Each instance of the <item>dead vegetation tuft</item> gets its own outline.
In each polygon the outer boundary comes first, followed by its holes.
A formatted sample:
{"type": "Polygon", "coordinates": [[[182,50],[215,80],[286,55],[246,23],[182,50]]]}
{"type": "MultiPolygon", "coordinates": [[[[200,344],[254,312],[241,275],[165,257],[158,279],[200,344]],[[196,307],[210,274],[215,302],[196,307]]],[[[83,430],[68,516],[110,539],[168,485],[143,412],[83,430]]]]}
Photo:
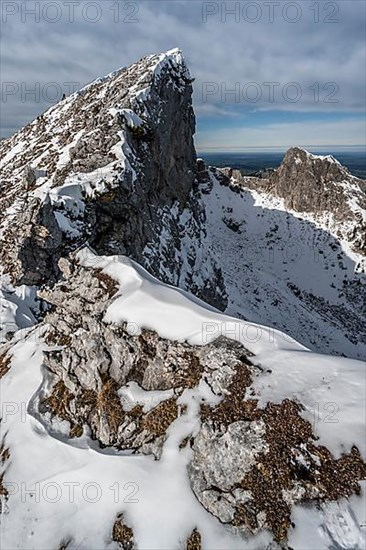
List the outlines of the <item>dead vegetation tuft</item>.
{"type": "Polygon", "coordinates": [[[204,368],[196,354],[192,352],[183,352],[183,368],[179,368],[176,372],[174,378],[175,383],[175,387],[193,388],[199,384],[204,368]]]}
{"type": "Polygon", "coordinates": [[[10,370],[11,360],[11,358],[5,354],[1,355],[0,356],[0,379],[10,370]]]}
{"type": "MultiPolygon", "coordinates": [[[[8,500],[8,496],[9,494],[7,489],[4,484],[4,478],[5,474],[3,471],[0,475],[0,496],[4,498],[6,502],[8,500]]],[[[1,502],[1,499],[0,502],[0,513],[3,513],[1,502]]]]}
{"type": "Polygon", "coordinates": [[[10,453],[9,448],[5,446],[5,439],[4,437],[2,441],[0,444],[0,459],[1,465],[3,465],[8,461],[10,457],[10,453]]]}
{"type": "Polygon", "coordinates": [[[119,289],[118,283],[113,278],[106,274],[101,270],[97,269],[93,271],[93,276],[99,280],[100,284],[100,286],[105,289],[109,297],[110,298],[116,294],[119,289]]]}
{"type": "Polygon", "coordinates": [[[201,541],[201,535],[199,531],[195,528],[187,539],[186,544],[186,550],[201,550],[202,546],[201,541]]]}
{"type": "Polygon", "coordinates": [[[260,414],[257,408],[257,400],[250,400],[244,401],[245,391],[251,385],[252,381],[251,373],[249,365],[242,362],[237,368],[236,372],[228,388],[228,393],[224,399],[215,407],[211,407],[207,404],[201,405],[201,415],[202,421],[209,421],[214,427],[218,429],[223,426],[227,427],[230,424],[242,420],[254,420],[258,418],[260,414]]]}
{"type": "Polygon", "coordinates": [[[178,416],[179,410],[178,406],[176,402],[176,398],[171,398],[162,402],[143,417],[141,424],[141,428],[149,432],[157,437],[164,435],[171,424],[178,416]]]}
{"type": "MultiPolygon", "coordinates": [[[[4,512],[4,504],[8,499],[9,493],[4,483],[5,471],[5,464],[9,461],[10,457],[10,452],[8,448],[5,443],[5,437],[4,435],[0,443],[0,460],[1,464],[0,481],[0,514],[4,512]]],[[[0,421],[1,424],[1,418],[0,421]]]]}
{"type": "Polygon", "coordinates": [[[64,334],[57,331],[49,331],[46,336],[45,341],[48,345],[53,345],[70,347],[72,343],[72,339],[70,335],[64,334]]]}
{"type": "Polygon", "coordinates": [[[70,421],[70,416],[69,403],[73,400],[74,396],[70,390],[66,386],[62,380],[59,380],[55,385],[52,390],[52,392],[49,397],[45,398],[42,403],[46,409],[56,416],[63,420],[70,421]]]}
{"type": "Polygon", "coordinates": [[[119,514],[113,526],[112,536],[112,540],[118,543],[120,547],[124,550],[134,550],[135,546],[134,536],[132,528],[125,524],[124,521],[123,514],[119,514]]]}
{"type": "Polygon", "coordinates": [[[125,417],[125,413],[121,404],[120,399],[117,393],[119,387],[116,381],[107,374],[102,376],[102,387],[96,395],[96,402],[95,404],[98,415],[106,417],[109,426],[112,433],[117,434],[119,426],[123,421],[125,417]]]}

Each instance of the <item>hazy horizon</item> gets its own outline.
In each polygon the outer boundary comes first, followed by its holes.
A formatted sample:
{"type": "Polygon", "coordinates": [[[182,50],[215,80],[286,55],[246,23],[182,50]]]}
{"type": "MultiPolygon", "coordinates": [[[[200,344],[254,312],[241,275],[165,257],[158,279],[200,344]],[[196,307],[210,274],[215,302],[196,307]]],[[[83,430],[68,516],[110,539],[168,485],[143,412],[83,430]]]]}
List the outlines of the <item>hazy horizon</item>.
{"type": "Polygon", "coordinates": [[[297,144],[312,148],[344,148],[365,146],[365,3],[354,0],[340,0],[336,2],[252,2],[148,1],[128,2],[129,8],[117,2],[64,2],[57,0],[43,10],[42,3],[30,1],[2,2],[1,136],[8,137],[31,121],[60,99],[94,80],[135,62],[145,55],[162,52],[178,47],[182,50],[194,80],[193,100],[197,121],[196,145],[199,150],[229,150],[276,147],[286,149],[297,144]]]}

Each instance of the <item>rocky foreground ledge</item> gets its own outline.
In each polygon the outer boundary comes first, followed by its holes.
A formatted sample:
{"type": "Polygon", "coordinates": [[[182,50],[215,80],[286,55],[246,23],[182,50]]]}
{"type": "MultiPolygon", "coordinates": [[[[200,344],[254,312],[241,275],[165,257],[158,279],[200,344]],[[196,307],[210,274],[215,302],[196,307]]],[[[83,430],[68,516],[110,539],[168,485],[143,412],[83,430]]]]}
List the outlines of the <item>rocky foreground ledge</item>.
{"type": "MultiPolygon", "coordinates": [[[[7,400],[18,392],[27,394],[27,427],[8,414],[2,450],[4,471],[1,480],[6,526],[13,517],[16,525],[23,505],[7,488],[8,483],[28,477],[29,466],[19,472],[19,455],[41,456],[52,464],[51,452],[60,451],[73,470],[72,461],[98,446],[105,461],[113,453],[123,464],[138,459],[124,456],[125,452],[145,456],[147,469],[159,471],[158,462],[175,468],[178,478],[186,470],[187,481],[200,506],[209,512],[233,541],[252,540],[250,548],[289,548],[303,520],[301,509],[318,511],[329,530],[333,528],[325,513],[331,503],[339,503],[337,515],[351,527],[347,518],[352,505],[348,498],[361,493],[360,481],[366,478],[365,449],[361,451],[362,418],[354,432],[355,444],[349,445],[343,440],[345,427],[361,405],[361,395],[353,395],[355,404],[348,403],[346,394],[341,405],[344,420],[331,431],[330,448],[309,418],[309,403],[318,390],[309,389],[304,368],[316,362],[320,390],[327,376],[326,399],[339,401],[338,387],[347,383],[362,394],[362,388],[356,383],[362,375],[362,364],[339,364],[331,369],[315,355],[308,353],[304,365],[296,366],[296,355],[305,353],[295,342],[290,353],[280,343],[280,334],[272,334],[272,344],[265,337],[255,345],[244,337],[246,327],[243,322],[237,341],[223,335],[203,345],[202,323],[224,327],[230,321],[173,289],[159,284],[125,258],[97,257],[84,250],[75,256],[59,261],[63,279],[49,291],[42,291],[41,296],[51,307],[40,327],[35,345],[33,330],[3,347],[1,359],[4,391],[7,400]],[[282,400],[276,389],[279,363],[287,376],[294,377],[298,392],[294,393],[290,384],[282,400]],[[187,342],[166,338],[171,314],[178,320],[174,330],[182,335],[188,328],[190,335],[187,342]],[[24,435],[24,447],[13,444],[21,434],[37,427],[39,448],[33,448],[28,435],[24,435]],[[28,374],[24,370],[25,355],[33,349],[36,360],[28,374]],[[24,386],[23,376],[34,378],[34,389],[24,386]],[[154,303],[156,320],[151,322],[147,313],[154,303]],[[50,451],[43,455],[42,440],[46,436],[50,451]],[[157,332],[141,325],[141,315],[145,317],[145,326],[160,327],[157,332]],[[336,451],[336,439],[341,445],[342,453],[336,451]],[[178,321],[181,307],[185,317],[178,321]],[[264,403],[262,386],[267,388],[264,403]],[[299,519],[293,520],[295,508],[299,519]]],[[[135,530],[136,510],[119,510],[114,503],[109,520],[112,538],[126,548],[144,548],[140,527],[135,530]],[[116,515],[113,530],[113,509],[116,515]]],[[[191,536],[187,525],[174,535],[186,542],[187,548],[210,548],[206,522],[193,524],[193,516],[188,514],[191,536]]],[[[68,525],[70,549],[78,546],[80,534],[71,520],[68,525]]],[[[361,537],[361,527],[353,523],[354,536],[361,537]]],[[[88,510],[81,507],[77,513],[88,518],[88,510]]],[[[68,513],[64,502],[59,508],[60,515],[68,513]]],[[[342,535],[331,533],[331,539],[337,542],[342,535]]],[[[171,502],[176,514],[181,504],[171,502]]],[[[170,485],[163,472],[161,483],[170,485]]],[[[37,514],[37,507],[30,506],[31,514],[37,514]]],[[[188,489],[182,479],[182,495],[188,489]]],[[[107,538],[108,524],[101,529],[107,538]]],[[[36,464],[36,479],[42,474],[36,464]]],[[[40,540],[37,530],[34,541],[40,540]]]]}

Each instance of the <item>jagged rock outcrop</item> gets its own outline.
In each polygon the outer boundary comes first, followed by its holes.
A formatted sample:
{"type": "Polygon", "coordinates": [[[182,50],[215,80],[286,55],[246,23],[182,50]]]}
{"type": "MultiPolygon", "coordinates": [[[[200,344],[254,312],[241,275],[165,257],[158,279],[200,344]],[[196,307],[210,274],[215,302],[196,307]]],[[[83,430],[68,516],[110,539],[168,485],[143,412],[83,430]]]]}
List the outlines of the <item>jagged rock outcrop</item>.
{"type": "MultiPolygon", "coordinates": [[[[167,250],[166,258],[171,271],[163,271],[160,257],[150,255],[149,268],[156,275],[173,284],[180,275],[181,266],[188,261],[194,263],[199,252],[202,229],[202,210],[194,196],[196,173],[196,156],[193,141],[195,118],[192,106],[192,80],[180,50],[173,50],[164,54],[145,57],[137,63],[97,80],[52,108],[11,138],[1,143],[0,186],[0,203],[3,214],[1,229],[5,245],[0,252],[0,264],[16,284],[33,284],[52,283],[57,277],[57,262],[60,257],[86,242],[103,254],[124,253],[144,264],[145,260],[144,249],[162,230],[160,210],[176,208],[177,214],[189,204],[193,222],[189,228],[183,228],[195,242],[187,257],[184,249],[179,256],[167,250]],[[32,209],[32,217],[24,209],[24,205],[32,209]],[[40,243],[39,234],[44,234],[45,242],[40,243]]],[[[192,291],[223,309],[227,303],[222,278],[214,259],[206,260],[207,274],[202,286],[192,284],[192,291]]],[[[173,236],[179,249],[180,233],[177,229],[173,236]]]]}
{"type": "Polygon", "coordinates": [[[48,197],[43,202],[39,199],[25,196],[22,205],[21,215],[16,217],[13,223],[8,227],[2,244],[1,253],[5,266],[11,266],[11,275],[14,282],[18,285],[39,285],[43,283],[52,284],[57,280],[59,273],[57,261],[61,256],[65,242],[62,232],[57,222],[54,209],[48,197]]]}
{"type": "Polygon", "coordinates": [[[108,308],[116,298],[119,284],[99,268],[83,267],[75,257],[59,261],[63,279],[50,291],[42,291],[42,296],[53,308],[45,317],[44,375],[42,384],[30,404],[30,412],[44,424],[50,434],[72,441],[87,434],[104,446],[152,455],[159,460],[170,429],[176,420],[187,413],[187,403],[181,399],[186,391],[194,391],[206,384],[205,399],[199,398],[200,427],[179,445],[182,450],[189,444],[192,450],[188,473],[192,489],[200,503],[223,523],[249,536],[268,528],[281,548],[285,548],[291,521],[292,505],[303,502],[321,503],[360,493],[358,481],[366,476],[366,466],[357,448],[337,459],[325,446],[317,445],[312,425],[301,417],[303,407],[298,401],[286,399],[280,403],[268,403],[264,409],[258,406],[258,397],[252,387],[253,380],[264,370],[252,362],[253,354],[238,342],[222,337],[202,347],[162,339],[154,332],[142,330],[138,333],[125,323],[118,325],[103,321],[108,308]],[[136,397],[131,399],[131,391],[135,390],[136,397]]]}
{"type": "Polygon", "coordinates": [[[99,270],[81,267],[75,260],[71,262],[63,258],[59,262],[64,278],[51,290],[44,290],[39,293],[41,298],[54,308],[44,317],[47,328],[45,339],[49,349],[45,353],[45,366],[48,372],[44,386],[33,405],[35,414],[47,415],[52,430],[52,418],[55,416],[70,423],[70,437],[81,435],[85,425],[91,430],[91,436],[105,446],[114,445],[119,448],[154,453],[159,457],[167,428],[185,409],[176,402],[184,389],[196,386],[203,375],[208,383],[220,386],[219,380],[223,373],[215,371],[222,365],[227,365],[240,361],[248,352],[241,346],[229,340],[218,340],[205,348],[164,340],[156,334],[145,330],[139,335],[130,334],[128,326],[118,326],[104,323],[103,318],[118,288],[114,280],[99,270]],[[126,409],[121,405],[119,390],[129,383],[137,385],[146,392],[162,392],[155,408],[148,410],[138,403],[126,404],[126,409]]]}
{"type": "Polygon", "coordinates": [[[336,184],[347,182],[360,185],[362,181],[355,177],[331,155],[323,157],[311,154],[302,148],[295,147],[288,150],[279,168],[272,173],[269,191],[276,195],[285,199],[287,207],[296,211],[311,212],[317,214],[326,211],[332,212],[339,220],[347,216],[347,206],[344,202],[344,189],[336,184]]]}
{"type": "Polygon", "coordinates": [[[235,181],[249,188],[264,191],[275,197],[283,199],[285,207],[290,210],[303,213],[311,213],[316,218],[332,217],[330,226],[335,233],[349,241],[357,252],[366,255],[366,182],[354,176],[331,155],[325,156],[314,155],[301,148],[293,147],[288,150],[279,168],[268,173],[261,174],[261,177],[252,177],[243,176],[239,170],[224,169],[224,173],[235,181]]]}

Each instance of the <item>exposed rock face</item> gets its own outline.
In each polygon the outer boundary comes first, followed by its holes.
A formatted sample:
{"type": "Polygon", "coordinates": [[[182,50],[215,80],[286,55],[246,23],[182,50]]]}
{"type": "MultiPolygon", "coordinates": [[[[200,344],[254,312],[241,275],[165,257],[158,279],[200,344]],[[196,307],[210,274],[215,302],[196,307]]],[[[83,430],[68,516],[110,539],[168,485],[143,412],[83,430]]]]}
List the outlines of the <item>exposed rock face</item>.
{"type": "MultiPolygon", "coordinates": [[[[156,210],[158,206],[171,206],[176,199],[183,205],[187,200],[195,178],[195,152],[193,142],[195,123],[191,97],[192,91],[190,75],[179,53],[166,62],[151,77],[145,64],[141,63],[138,69],[145,77],[137,81],[141,92],[132,98],[130,90],[122,101],[114,97],[111,105],[119,105],[123,108],[130,109],[138,116],[132,119],[133,127],[129,128],[130,120],[120,113],[115,115],[121,130],[127,130],[125,149],[132,153],[129,159],[134,174],[131,181],[120,181],[113,191],[88,212],[91,216],[90,223],[97,229],[91,241],[98,250],[109,253],[126,253],[140,259],[143,248],[159,225],[156,210]],[[141,97],[145,86],[150,86],[148,97],[141,97]]],[[[126,88],[131,84],[129,75],[122,75],[126,88]]],[[[77,159],[79,155],[76,147],[74,153],[77,159]]],[[[150,64],[157,63],[154,58],[150,64]]],[[[129,69],[135,79],[133,70],[129,69]]]]}
{"type": "Polygon", "coordinates": [[[126,174],[125,186],[131,190],[132,171],[129,167],[115,161],[120,160],[125,138],[127,143],[124,151],[129,152],[129,146],[137,154],[136,167],[141,166],[139,176],[145,178],[135,180],[138,193],[143,190],[156,198],[160,193],[160,201],[169,200],[175,197],[186,198],[192,186],[195,168],[195,153],[193,143],[195,121],[191,100],[192,88],[189,72],[179,51],[175,50],[159,56],[152,55],[92,83],[52,108],[22,130],[1,144],[2,189],[9,191],[8,200],[14,199],[22,190],[25,178],[30,186],[40,187],[45,181],[38,181],[45,177],[52,186],[61,186],[71,173],[91,173],[113,163],[120,181],[124,167],[126,174]],[[144,150],[144,158],[137,156],[144,150]],[[121,147],[112,149],[117,143],[121,147]],[[28,176],[31,172],[31,182],[28,176]]]}
{"type": "MultiPolygon", "coordinates": [[[[188,256],[177,257],[169,250],[166,255],[171,272],[165,272],[157,255],[150,257],[149,269],[170,284],[179,279],[182,263],[194,263],[199,252],[202,229],[201,209],[193,193],[196,174],[196,156],[193,142],[195,119],[192,107],[192,80],[179,49],[165,54],[143,58],[139,62],[96,81],[52,108],[17,134],[1,144],[1,177],[0,202],[4,215],[1,227],[6,244],[0,252],[0,263],[16,284],[34,284],[51,283],[57,278],[59,258],[86,241],[102,254],[126,254],[143,264],[145,260],[144,249],[162,230],[161,209],[171,210],[173,203],[180,213],[189,202],[193,223],[187,232],[195,242],[188,256]],[[46,242],[41,243],[38,229],[46,242]],[[33,212],[24,211],[24,205],[33,212]]],[[[224,310],[226,303],[223,282],[214,259],[210,257],[207,262],[207,275],[202,287],[192,285],[192,291],[224,310]]],[[[178,248],[181,237],[173,227],[172,234],[178,248]]]]}
{"type": "Polygon", "coordinates": [[[57,262],[66,246],[65,240],[56,219],[54,210],[50,200],[42,201],[36,198],[25,197],[22,207],[22,214],[16,217],[13,223],[9,224],[5,236],[0,255],[6,265],[12,268],[11,274],[13,279],[17,284],[38,285],[45,283],[51,284],[57,280],[59,273],[57,262]]]}
{"type": "Polygon", "coordinates": [[[349,240],[356,251],[366,255],[366,221],[364,213],[366,209],[366,182],[354,176],[331,155],[323,157],[311,154],[303,149],[295,147],[288,150],[279,168],[259,177],[252,178],[244,176],[237,170],[224,169],[224,173],[247,187],[264,191],[284,200],[285,207],[296,212],[312,213],[315,217],[319,216],[330,215],[334,218],[335,224],[342,224],[339,228],[339,235],[349,240]]]}
{"type": "Polygon", "coordinates": [[[318,216],[326,212],[330,212],[338,223],[356,222],[356,225],[345,235],[352,243],[354,248],[366,255],[366,221],[361,211],[366,209],[366,183],[350,174],[347,169],[331,156],[319,157],[299,148],[292,148],[286,154],[280,167],[271,177],[269,191],[280,197],[284,198],[286,207],[299,212],[311,212],[318,216]]]}
{"type": "Polygon", "coordinates": [[[366,475],[366,466],[357,448],[336,460],[325,446],[316,446],[311,424],[300,417],[301,405],[294,401],[286,400],[279,404],[269,403],[264,410],[259,408],[256,399],[246,397],[250,386],[250,376],[256,372],[247,360],[245,365],[236,365],[229,384],[225,387],[224,398],[218,405],[211,407],[204,404],[201,408],[202,427],[193,444],[193,457],[189,467],[189,472],[192,488],[202,505],[225,524],[235,527],[246,534],[256,533],[264,528],[272,531],[277,542],[286,547],[286,541],[291,523],[291,509],[294,504],[313,501],[318,504],[360,491],[354,483],[354,473],[362,478],[366,475]]]}
{"type": "Polygon", "coordinates": [[[331,155],[321,157],[309,153],[303,149],[295,147],[288,150],[279,168],[273,172],[272,181],[275,193],[286,198],[289,202],[289,207],[299,211],[311,211],[317,213],[325,210],[336,213],[340,205],[336,202],[339,191],[337,186],[331,187],[332,183],[351,181],[361,186],[365,183],[354,176],[331,155]]]}
{"type": "Polygon", "coordinates": [[[5,213],[1,225],[3,245],[0,251],[0,269],[11,277],[15,284],[41,285],[55,283],[60,275],[57,260],[87,242],[101,254],[128,254],[160,279],[189,291],[219,309],[242,318],[275,326],[311,348],[323,352],[362,357],[365,351],[356,343],[365,337],[360,312],[365,299],[362,274],[366,269],[365,252],[364,182],[353,177],[331,157],[320,158],[297,148],[288,151],[280,168],[257,177],[244,177],[237,171],[208,169],[201,160],[197,163],[193,145],[194,119],[191,96],[191,77],[180,52],[174,51],[158,56],[151,56],[95,82],[54,107],[0,146],[2,156],[0,201],[5,213]],[[301,280],[296,264],[303,244],[310,259],[300,270],[316,270],[313,280],[326,279],[317,289],[301,280]],[[349,243],[360,256],[353,267],[340,240],[349,243]],[[269,206],[266,210],[254,206],[256,191],[261,192],[269,206]],[[302,212],[310,220],[301,222],[285,210],[302,212]],[[281,199],[283,215],[279,217],[276,202],[281,199]],[[257,217],[266,219],[256,225],[257,217]],[[295,251],[295,260],[287,258],[295,251]]]}
{"type": "Polygon", "coordinates": [[[50,349],[45,352],[45,365],[49,371],[44,388],[34,404],[34,410],[48,417],[51,424],[54,415],[70,423],[70,436],[82,435],[84,424],[90,427],[92,437],[105,446],[114,445],[123,449],[139,449],[143,452],[153,452],[159,457],[168,427],[182,413],[182,408],[176,401],[185,389],[196,386],[204,372],[210,384],[221,386],[215,379],[216,369],[222,364],[236,363],[246,350],[232,341],[218,341],[204,349],[183,343],[175,343],[162,339],[155,333],[144,331],[138,336],[129,334],[128,326],[121,327],[104,323],[102,319],[117,290],[116,282],[98,270],[88,269],[62,259],[59,264],[65,278],[50,291],[41,291],[40,296],[54,308],[45,318],[48,328],[45,339],[50,349]],[[144,410],[142,405],[137,403],[124,409],[120,401],[119,390],[130,382],[147,392],[161,391],[161,403],[151,410],[144,410]]]}

